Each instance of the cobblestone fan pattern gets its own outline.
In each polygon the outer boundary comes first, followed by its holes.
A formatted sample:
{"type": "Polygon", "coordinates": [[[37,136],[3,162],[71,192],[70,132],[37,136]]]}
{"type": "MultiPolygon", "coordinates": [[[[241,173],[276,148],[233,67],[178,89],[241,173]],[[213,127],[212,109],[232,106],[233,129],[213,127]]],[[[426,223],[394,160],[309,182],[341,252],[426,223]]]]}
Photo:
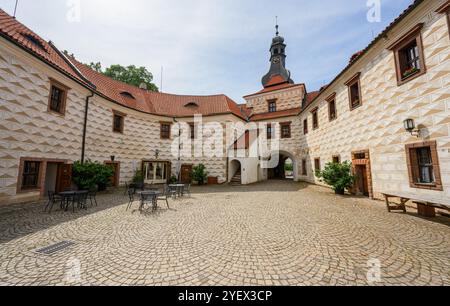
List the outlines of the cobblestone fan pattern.
{"type": "Polygon", "coordinates": [[[335,196],[326,188],[298,183],[271,182],[245,187],[218,186],[195,189],[191,199],[171,200],[170,211],[163,206],[155,213],[126,212],[126,199],[120,192],[99,196],[99,207],[76,213],[56,211],[49,215],[42,212],[44,203],[0,208],[0,285],[367,285],[368,261],[377,258],[381,263],[381,282],[374,285],[450,285],[450,224],[447,218],[439,218],[430,220],[419,218],[413,209],[407,214],[387,213],[383,203],[365,199],[335,196]],[[65,240],[73,241],[77,244],[52,256],[39,255],[34,250],[65,240]],[[70,277],[79,260],[81,277],[70,277]]]}

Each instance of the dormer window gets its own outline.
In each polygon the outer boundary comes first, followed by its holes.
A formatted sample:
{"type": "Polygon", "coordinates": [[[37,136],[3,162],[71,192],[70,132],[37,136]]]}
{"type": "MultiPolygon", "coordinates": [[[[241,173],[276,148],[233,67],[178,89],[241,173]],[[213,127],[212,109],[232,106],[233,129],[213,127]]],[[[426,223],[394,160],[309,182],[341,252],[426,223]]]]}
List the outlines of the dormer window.
{"type": "Polygon", "coordinates": [[[126,98],[132,99],[136,99],[135,98],[131,93],[127,92],[124,91],[124,92],[119,93],[122,94],[120,95],[126,98]]]}
{"type": "Polygon", "coordinates": [[[190,108],[196,108],[200,106],[195,102],[190,102],[186,104],[185,107],[190,108]]]}
{"type": "Polygon", "coordinates": [[[22,35],[27,41],[31,43],[35,46],[44,51],[47,52],[47,50],[44,44],[39,38],[34,36],[35,35],[30,34],[26,33],[28,34],[22,34],[22,35]]]}

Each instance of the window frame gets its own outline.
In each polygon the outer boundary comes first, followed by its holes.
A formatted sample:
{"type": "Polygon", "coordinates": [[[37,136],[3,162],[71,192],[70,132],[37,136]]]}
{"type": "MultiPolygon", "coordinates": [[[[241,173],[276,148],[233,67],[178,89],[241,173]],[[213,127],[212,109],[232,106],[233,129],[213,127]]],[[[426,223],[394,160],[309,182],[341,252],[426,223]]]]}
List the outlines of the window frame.
{"type": "Polygon", "coordinates": [[[54,79],[50,78],[49,80],[50,84],[50,88],[48,100],[47,110],[48,112],[62,116],[65,116],[67,104],[68,93],[70,89],[69,87],[59,82],[54,79]],[[60,107],[60,111],[59,111],[52,109],[52,101],[53,89],[55,88],[62,92],[61,96],[60,107]]]}
{"type": "Polygon", "coordinates": [[[273,113],[277,112],[277,99],[270,99],[272,100],[268,100],[268,111],[269,113],[273,113]],[[272,110],[271,106],[273,105],[274,106],[274,110],[272,110]]]}
{"type": "Polygon", "coordinates": [[[321,161],[320,156],[319,158],[315,158],[314,161],[314,171],[316,172],[321,171],[321,161]]]}
{"type": "Polygon", "coordinates": [[[416,189],[423,189],[439,191],[443,191],[443,186],[441,176],[440,166],[438,153],[437,148],[437,141],[427,141],[405,145],[408,171],[409,178],[410,182],[410,187],[416,189]],[[430,148],[432,163],[434,178],[434,183],[422,183],[418,182],[419,173],[420,169],[419,167],[419,163],[417,159],[417,149],[424,148],[429,148],[430,148]]]}
{"type": "Polygon", "coordinates": [[[342,161],[341,160],[341,156],[339,155],[333,155],[332,158],[332,162],[335,163],[339,163],[339,165],[342,161]],[[336,160],[337,158],[337,162],[336,160]]]}
{"type": "Polygon", "coordinates": [[[446,16],[446,17],[448,28],[449,38],[450,36],[450,1],[448,1],[445,3],[435,11],[438,13],[447,15],[446,16]]]}
{"type": "Polygon", "coordinates": [[[282,122],[281,124],[280,122],[281,134],[281,139],[288,139],[292,138],[292,127],[291,129],[292,122],[282,122]],[[288,132],[285,136],[284,132],[284,128],[285,128],[288,127],[288,132]]]}
{"type": "Polygon", "coordinates": [[[267,140],[271,140],[275,138],[273,137],[272,137],[274,133],[274,128],[273,130],[274,126],[271,124],[267,124],[266,129],[267,140]],[[269,128],[271,132],[269,134],[269,128]]]}
{"type": "Polygon", "coordinates": [[[396,72],[397,82],[397,86],[401,86],[425,74],[426,74],[427,70],[424,53],[422,34],[423,23],[419,23],[404,35],[398,39],[392,44],[387,49],[393,51],[394,55],[394,59],[396,72]],[[400,53],[409,45],[415,41],[418,49],[419,61],[421,69],[416,73],[414,73],[406,77],[403,76],[405,72],[402,69],[401,58],[400,53]]]}
{"type": "Polygon", "coordinates": [[[313,130],[315,130],[319,129],[320,124],[319,123],[319,107],[317,107],[312,110],[311,109],[312,118],[312,122],[313,130]]]}
{"type": "Polygon", "coordinates": [[[170,140],[172,135],[171,136],[172,122],[160,122],[160,139],[165,140],[170,140]],[[168,131],[163,131],[163,126],[164,126],[168,127],[168,131]]]}
{"type": "Polygon", "coordinates": [[[352,111],[362,106],[363,104],[362,94],[361,83],[361,74],[362,73],[358,72],[348,80],[345,84],[347,86],[348,90],[348,94],[350,111],[352,111]],[[354,86],[357,85],[358,87],[359,102],[358,105],[354,105],[353,100],[353,96],[352,87],[354,86]]]}
{"type": "Polygon", "coordinates": [[[331,122],[337,119],[337,110],[336,97],[336,93],[334,93],[329,96],[329,97],[325,99],[327,101],[328,105],[328,110],[329,122],[331,122]],[[333,103],[334,105],[334,118],[332,117],[331,106],[333,103]]]}
{"type": "Polygon", "coordinates": [[[307,161],[307,159],[302,159],[302,176],[308,176],[307,161]]]}
{"type": "Polygon", "coordinates": [[[124,134],[125,120],[126,114],[123,113],[112,109],[113,115],[112,129],[113,133],[122,134],[124,134]],[[115,122],[116,117],[120,117],[121,119],[121,125],[119,130],[116,129],[115,122]]]}
{"type": "Polygon", "coordinates": [[[190,137],[191,140],[195,140],[196,139],[195,130],[195,123],[189,123],[190,137]]]}
{"type": "Polygon", "coordinates": [[[308,120],[306,117],[303,122],[303,131],[304,135],[307,135],[309,132],[308,120]]]}
{"type": "Polygon", "coordinates": [[[42,163],[41,161],[31,160],[24,160],[23,163],[23,167],[21,173],[21,182],[20,189],[23,190],[35,190],[40,189],[40,179],[42,168],[42,163]],[[27,163],[32,163],[37,165],[37,172],[33,173],[26,173],[27,163]],[[35,184],[33,185],[24,186],[24,182],[26,181],[25,177],[26,175],[35,177],[35,184]]]}

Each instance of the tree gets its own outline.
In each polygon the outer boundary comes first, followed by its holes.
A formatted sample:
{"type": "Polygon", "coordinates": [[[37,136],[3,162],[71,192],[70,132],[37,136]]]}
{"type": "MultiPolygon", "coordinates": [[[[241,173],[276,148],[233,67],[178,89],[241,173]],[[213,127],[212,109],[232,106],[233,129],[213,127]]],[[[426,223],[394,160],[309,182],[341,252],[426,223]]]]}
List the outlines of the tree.
{"type": "Polygon", "coordinates": [[[148,71],[145,67],[137,67],[133,65],[127,66],[129,67],[124,67],[120,65],[113,65],[105,70],[103,74],[116,80],[138,87],[144,83],[147,87],[148,90],[158,92],[158,88],[153,82],[153,77],[152,73],[148,71]]]}
{"type": "Polygon", "coordinates": [[[353,186],[356,180],[356,177],[352,175],[352,166],[351,162],[347,161],[343,163],[338,163],[330,162],[332,163],[327,163],[324,170],[316,172],[316,177],[330,186],[332,186],[336,194],[344,194],[345,190],[353,186]]]}
{"type": "Polygon", "coordinates": [[[199,184],[197,185],[203,185],[207,179],[208,173],[207,173],[205,165],[201,164],[198,165],[193,168],[192,179],[195,181],[199,184]]]}
{"type": "Polygon", "coordinates": [[[95,63],[91,62],[88,66],[92,69],[96,71],[96,72],[103,73],[102,68],[102,66],[100,62],[95,63]]]}

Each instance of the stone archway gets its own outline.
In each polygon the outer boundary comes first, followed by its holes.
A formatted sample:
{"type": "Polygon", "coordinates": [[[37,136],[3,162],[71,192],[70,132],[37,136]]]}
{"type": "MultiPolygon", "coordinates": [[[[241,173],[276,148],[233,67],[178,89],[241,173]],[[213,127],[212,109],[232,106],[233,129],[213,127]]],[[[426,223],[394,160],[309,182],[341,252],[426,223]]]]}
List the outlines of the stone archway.
{"type": "Polygon", "coordinates": [[[298,180],[298,164],[297,160],[294,155],[286,151],[281,150],[277,152],[274,152],[270,155],[275,156],[278,154],[278,164],[275,168],[269,169],[268,170],[268,179],[286,179],[285,165],[287,160],[291,160],[292,161],[293,173],[293,180],[296,181],[298,180]]]}
{"type": "Polygon", "coordinates": [[[242,172],[242,165],[240,161],[238,160],[232,160],[229,164],[229,174],[228,181],[232,183],[237,183],[241,184],[242,182],[241,178],[242,172]],[[239,180],[239,182],[236,181],[239,180]]]}

